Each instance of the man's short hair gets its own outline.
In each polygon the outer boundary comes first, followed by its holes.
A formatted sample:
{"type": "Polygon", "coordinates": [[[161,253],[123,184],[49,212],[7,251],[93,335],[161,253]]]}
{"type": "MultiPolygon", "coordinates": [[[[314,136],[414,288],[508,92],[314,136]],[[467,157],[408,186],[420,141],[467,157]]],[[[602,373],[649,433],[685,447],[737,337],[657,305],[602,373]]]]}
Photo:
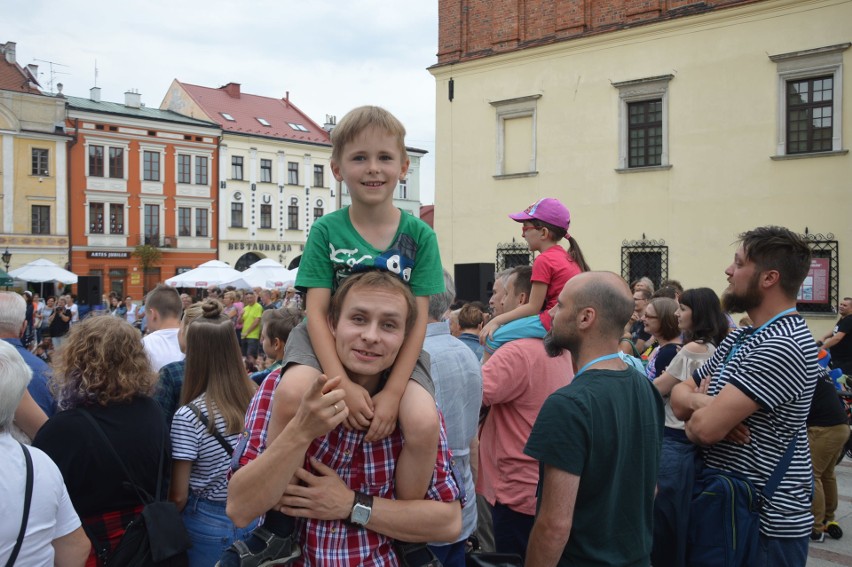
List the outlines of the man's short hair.
{"type": "Polygon", "coordinates": [[[400,121],[388,111],[383,108],[375,106],[361,106],[350,111],[341,119],[331,133],[332,149],[331,161],[340,164],[343,148],[352,141],[365,130],[369,128],[375,128],[397,138],[402,163],[408,159],[405,143],[406,130],[400,121]]]}
{"type": "Polygon", "coordinates": [[[532,267],[528,266],[518,266],[512,269],[511,275],[515,277],[513,283],[514,295],[517,297],[521,292],[525,293],[528,300],[530,296],[532,283],[531,281],[532,271],[532,267]]]}
{"type": "Polygon", "coordinates": [[[14,347],[5,341],[0,341],[0,383],[0,432],[8,430],[14,419],[15,412],[32,377],[32,371],[14,347]]]}
{"type": "Polygon", "coordinates": [[[624,288],[618,289],[614,282],[602,281],[597,283],[587,282],[577,290],[573,298],[573,305],[575,314],[585,308],[589,307],[595,310],[601,334],[613,338],[621,338],[624,329],[634,312],[634,305],[631,297],[627,292],[626,282],[624,288]]]}
{"type": "Polygon", "coordinates": [[[487,308],[484,312],[482,308],[473,303],[467,303],[458,312],[458,324],[461,329],[469,329],[476,328],[484,322],[484,314],[487,310],[487,308]]]}
{"type": "Polygon", "coordinates": [[[454,282],[447,270],[443,270],[444,284],[446,289],[442,293],[430,295],[429,300],[428,316],[430,320],[440,321],[449,308],[455,296],[455,287],[454,282]]]}
{"type": "Polygon", "coordinates": [[[753,261],[759,272],[770,270],[779,271],[780,287],[788,298],[792,299],[796,298],[798,291],[810,268],[812,252],[807,243],[802,237],[786,228],[777,226],[764,226],[740,234],[738,239],[742,244],[746,260],[753,261]]]}
{"type": "Polygon", "coordinates": [[[262,315],[261,322],[265,336],[271,340],[277,338],[285,344],[291,332],[302,320],[302,314],[298,309],[290,307],[281,307],[283,308],[265,310],[262,315]]]}
{"type": "Polygon", "coordinates": [[[176,289],[164,284],[158,284],[154,289],[150,291],[146,297],[145,305],[147,310],[156,310],[161,317],[170,318],[178,318],[183,308],[181,298],[176,289]]]}
{"type": "Polygon", "coordinates": [[[0,332],[5,335],[10,335],[16,337],[20,331],[26,315],[26,303],[23,297],[15,292],[0,292],[0,332]]]}
{"type": "Polygon", "coordinates": [[[337,326],[342,312],[342,308],[346,297],[350,291],[364,287],[368,289],[384,289],[398,292],[407,304],[408,310],[405,328],[407,332],[411,330],[417,317],[417,308],[414,296],[409,287],[396,276],[386,271],[372,270],[347,277],[333,296],[329,310],[329,319],[333,327],[337,326]]]}

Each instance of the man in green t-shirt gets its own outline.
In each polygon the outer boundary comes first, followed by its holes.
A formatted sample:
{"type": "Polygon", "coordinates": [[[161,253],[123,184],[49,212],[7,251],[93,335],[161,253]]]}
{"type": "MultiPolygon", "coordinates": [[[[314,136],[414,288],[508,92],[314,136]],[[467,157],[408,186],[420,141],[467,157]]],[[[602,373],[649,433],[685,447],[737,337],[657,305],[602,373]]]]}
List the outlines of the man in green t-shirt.
{"type": "Polygon", "coordinates": [[[525,449],[526,453],[540,462],[537,517],[530,536],[527,554],[527,565],[609,565],[627,567],[649,566],[652,537],[652,521],[654,494],[662,444],[664,413],[662,398],[650,382],[619,357],[619,339],[633,311],[633,301],[626,282],[615,274],[607,272],[584,272],[568,281],[551,311],[552,329],[544,339],[548,355],[555,356],[567,350],[571,353],[576,372],[572,383],[551,394],[540,411],[525,449]]]}
{"type": "Polygon", "coordinates": [[[256,358],[259,352],[259,348],[261,327],[261,317],[263,312],[263,308],[257,301],[256,294],[250,290],[245,293],[243,297],[245,305],[243,310],[242,317],[243,327],[241,333],[241,344],[242,352],[245,357],[248,364],[253,366],[256,358]]]}

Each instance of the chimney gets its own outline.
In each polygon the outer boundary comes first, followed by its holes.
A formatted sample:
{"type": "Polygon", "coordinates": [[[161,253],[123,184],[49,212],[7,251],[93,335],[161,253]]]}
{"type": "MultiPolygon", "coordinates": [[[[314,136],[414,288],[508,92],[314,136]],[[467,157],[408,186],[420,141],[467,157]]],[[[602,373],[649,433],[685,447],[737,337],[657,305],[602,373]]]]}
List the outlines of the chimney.
{"type": "Polygon", "coordinates": [[[141,108],[141,94],[134,89],[125,92],[125,106],[133,108],[141,108]]]}
{"type": "Polygon", "coordinates": [[[229,83],[220,88],[223,90],[232,98],[240,99],[240,83],[229,82],[229,83]]]}
{"type": "Polygon", "coordinates": [[[325,122],[322,127],[326,132],[331,133],[336,126],[336,116],[327,114],[325,118],[325,122]]]}
{"type": "Polygon", "coordinates": [[[34,64],[28,64],[26,69],[29,74],[30,74],[32,79],[36,81],[38,80],[38,65],[34,64]]]}
{"type": "Polygon", "coordinates": [[[285,91],[285,97],[284,99],[285,105],[288,109],[289,107],[289,91],[285,91]]]}
{"type": "Polygon", "coordinates": [[[94,101],[95,102],[100,102],[101,100],[101,88],[97,87],[92,87],[90,90],[90,100],[94,101]]]}
{"type": "Polygon", "coordinates": [[[16,64],[16,43],[10,41],[5,44],[4,49],[5,57],[7,62],[11,64],[16,64]]]}

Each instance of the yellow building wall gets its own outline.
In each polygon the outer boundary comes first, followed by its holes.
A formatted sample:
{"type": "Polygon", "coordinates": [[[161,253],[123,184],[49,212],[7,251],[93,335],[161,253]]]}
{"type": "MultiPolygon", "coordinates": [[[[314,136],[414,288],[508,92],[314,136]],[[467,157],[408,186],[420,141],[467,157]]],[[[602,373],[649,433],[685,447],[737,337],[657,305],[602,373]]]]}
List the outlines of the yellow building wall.
{"type": "MultiPolygon", "coordinates": [[[[571,229],[592,268],[621,272],[621,245],[623,240],[663,239],[669,247],[668,274],[688,287],[707,286],[721,293],[727,284],[723,271],[732,261],[737,233],[768,223],[786,226],[797,232],[832,233],[839,242],[840,296],[852,295],[852,192],[852,157],[847,154],[805,159],[772,160],[777,145],[778,69],[768,56],[844,43],[852,40],[852,1],[770,1],[536,48],[430,70],[436,78],[437,105],[435,227],[444,264],[494,262],[497,243],[520,239],[520,226],[506,217],[541,197],[559,197],[572,211],[571,229]],[[619,173],[619,91],[612,83],[673,74],[668,86],[669,170],[619,173]],[[507,179],[494,179],[497,150],[497,118],[491,102],[536,95],[536,176],[507,179]],[[449,79],[454,81],[454,100],[448,101],[449,79]]],[[[843,52],[843,92],[847,102],[852,96],[852,48],[843,52]]],[[[843,123],[843,149],[849,148],[852,111],[847,103],[843,123]]],[[[810,322],[815,330],[828,329],[835,317],[821,317],[810,322]]]]}
{"type": "Polygon", "coordinates": [[[45,205],[51,207],[51,221],[50,234],[56,234],[56,168],[56,144],[53,140],[32,139],[18,136],[15,140],[15,174],[14,217],[13,232],[17,234],[30,234],[32,229],[31,218],[31,205],[45,205]],[[32,175],[32,150],[36,148],[48,150],[48,176],[32,175]]]}

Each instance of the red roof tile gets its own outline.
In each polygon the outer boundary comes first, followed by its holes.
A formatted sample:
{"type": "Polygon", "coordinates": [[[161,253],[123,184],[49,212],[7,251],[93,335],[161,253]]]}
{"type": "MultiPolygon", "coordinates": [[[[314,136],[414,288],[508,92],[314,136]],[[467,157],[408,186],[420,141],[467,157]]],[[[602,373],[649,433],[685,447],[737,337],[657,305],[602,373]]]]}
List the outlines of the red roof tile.
{"type": "Polygon", "coordinates": [[[35,94],[42,94],[40,90],[31,84],[37,84],[31,75],[16,63],[10,63],[0,54],[0,89],[5,90],[35,94]]]}
{"type": "Polygon", "coordinates": [[[257,135],[309,143],[331,144],[329,134],[300,110],[290,101],[239,92],[239,84],[231,83],[219,88],[212,88],[178,82],[193,100],[202,108],[212,121],[216,122],[226,131],[251,135],[257,135]],[[303,131],[292,128],[289,123],[301,125],[308,131],[303,131]],[[235,121],[226,120],[221,113],[229,114],[235,121]],[[257,118],[263,119],[271,125],[265,126],[257,118]]]}

